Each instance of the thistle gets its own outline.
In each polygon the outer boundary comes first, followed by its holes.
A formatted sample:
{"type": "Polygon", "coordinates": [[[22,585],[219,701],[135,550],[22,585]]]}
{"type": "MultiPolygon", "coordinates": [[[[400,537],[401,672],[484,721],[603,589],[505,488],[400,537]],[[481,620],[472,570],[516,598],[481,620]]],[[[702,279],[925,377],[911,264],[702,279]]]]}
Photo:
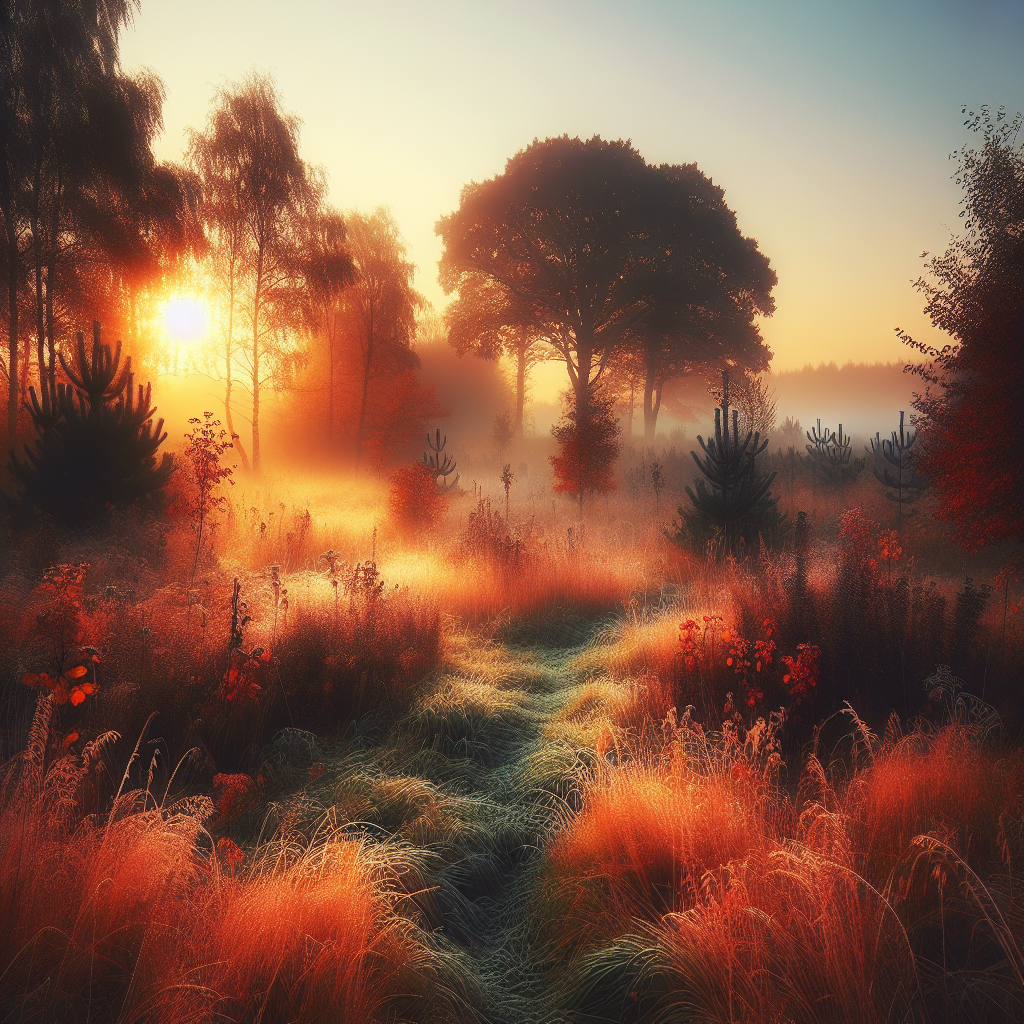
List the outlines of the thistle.
{"type": "Polygon", "coordinates": [[[816,426],[806,433],[807,439],[812,443],[805,445],[808,456],[799,455],[801,462],[810,469],[816,481],[831,489],[840,488],[853,481],[866,466],[866,459],[852,458],[852,449],[849,436],[844,434],[841,422],[836,432],[830,431],[827,427],[822,430],[820,418],[816,426]]]}

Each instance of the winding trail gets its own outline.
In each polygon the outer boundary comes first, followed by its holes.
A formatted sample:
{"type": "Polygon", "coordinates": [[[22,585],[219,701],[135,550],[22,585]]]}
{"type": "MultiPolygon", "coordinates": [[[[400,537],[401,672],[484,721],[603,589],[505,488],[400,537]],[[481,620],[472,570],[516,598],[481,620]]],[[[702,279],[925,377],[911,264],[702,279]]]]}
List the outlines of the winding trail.
{"type": "Polygon", "coordinates": [[[443,880],[464,897],[447,906],[443,925],[473,959],[484,993],[483,1018],[490,1024],[554,1024],[560,1019],[546,1003],[543,988],[543,969],[536,947],[538,938],[532,903],[542,861],[542,842],[561,812],[579,809],[581,776],[593,765],[593,754],[552,733],[554,722],[581,685],[568,669],[595,631],[593,626],[565,638],[572,646],[504,644],[502,651],[514,661],[514,670],[493,680],[495,687],[511,686],[524,696],[517,711],[507,716],[512,735],[498,722],[489,723],[491,735],[481,737],[488,747],[478,752],[488,764],[478,774],[471,792],[493,809],[498,822],[489,851],[469,850],[443,873],[443,880]]]}
{"type": "Polygon", "coordinates": [[[557,767],[568,769],[568,779],[574,778],[573,764],[557,764],[571,757],[575,763],[579,756],[574,750],[551,751],[543,732],[553,716],[563,708],[575,685],[565,671],[576,649],[524,648],[510,650],[540,672],[530,691],[524,709],[528,726],[522,737],[481,780],[480,793],[506,809],[510,818],[520,818],[527,827],[520,846],[507,852],[498,890],[481,901],[490,921],[474,954],[487,998],[485,1017],[492,1024],[540,1024],[551,1019],[538,1013],[544,1002],[541,990],[542,979],[533,950],[531,902],[541,858],[540,840],[549,828],[557,805],[573,799],[560,772],[552,780],[556,785],[523,786],[523,782],[540,774],[542,782],[545,755],[552,755],[557,767]]]}
{"type": "Polygon", "coordinates": [[[542,637],[496,642],[463,636],[451,661],[398,720],[366,720],[333,742],[297,729],[284,729],[265,750],[265,773],[280,783],[273,813],[306,835],[309,844],[332,829],[348,832],[368,844],[370,854],[391,865],[418,908],[422,939],[442,967],[444,990],[482,1024],[557,1024],[564,1019],[552,1005],[545,979],[544,940],[535,897],[543,865],[543,845],[555,826],[582,805],[583,781],[596,763],[591,731],[605,718],[602,703],[580,699],[582,680],[572,664],[608,621],[545,622],[542,637]],[[319,763],[319,772],[310,783],[312,766],[319,763]]]}

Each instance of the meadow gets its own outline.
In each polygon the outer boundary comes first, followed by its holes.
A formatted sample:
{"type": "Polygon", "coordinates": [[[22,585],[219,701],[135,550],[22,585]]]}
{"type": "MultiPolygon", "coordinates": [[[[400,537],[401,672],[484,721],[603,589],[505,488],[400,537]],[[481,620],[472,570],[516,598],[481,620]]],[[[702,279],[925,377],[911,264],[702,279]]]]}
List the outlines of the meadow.
{"type": "Polygon", "coordinates": [[[831,494],[799,474],[779,478],[780,507],[804,524],[770,547],[730,553],[669,542],[683,468],[653,493],[649,453],[631,452],[622,465],[619,489],[584,506],[553,494],[539,466],[504,493],[494,470],[449,497],[436,522],[399,527],[386,481],[331,475],[238,481],[198,538],[182,481],[165,517],[113,512],[101,529],[72,542],[44,526],[7,539],[0,593],[4,765],[0,780],[0,1013],[5,1021],[56,1021],[1014,1021],[1024,1015],[1024,778],[1019,585],[1005,549],[970,556],[954,550],[926,507],[894,533],[894,509],[870,474],[831,494]]]}

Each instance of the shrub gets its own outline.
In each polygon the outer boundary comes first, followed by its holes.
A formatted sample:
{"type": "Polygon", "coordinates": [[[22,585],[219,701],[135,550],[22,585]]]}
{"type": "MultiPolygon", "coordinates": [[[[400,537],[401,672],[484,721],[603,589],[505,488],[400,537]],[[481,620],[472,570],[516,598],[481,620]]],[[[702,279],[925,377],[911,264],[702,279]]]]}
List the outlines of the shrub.
{"type": "Polygon", "coordinates": [[[399,470],[392,476],[388,499],[388,512],[392,523],[400,529],[422,529],[434,525],[442,516],[446,508],[446,500],[435,484],[434,473],[428,466],[418,463],[414,463],[399,470]]]}
{"type": "Polygon", "coordinates": [[[559,447],[559,453],[549,458],[555,474],[554,491],[578,497],[581,512],[584,494],[604,493],[615,489],[613,469],[621,451],[620,431],[612,411],[614,399],[603,395],[600,385],[592,385],[588,395],[587,406],[582,410],[577,407],[574,394],[568,396],[562,420],[551,429],[559,447]]]}

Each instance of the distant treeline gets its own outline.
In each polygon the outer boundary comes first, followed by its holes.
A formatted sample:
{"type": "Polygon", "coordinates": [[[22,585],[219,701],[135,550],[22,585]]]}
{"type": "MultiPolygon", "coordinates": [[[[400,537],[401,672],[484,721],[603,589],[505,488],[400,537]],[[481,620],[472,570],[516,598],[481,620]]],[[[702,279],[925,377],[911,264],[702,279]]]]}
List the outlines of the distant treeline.
{"type": "Polygon", "coordinates": [[[922,390],[922,379],[904,370],[905,362],[847,363],[841,366],[832,362],[795,370],[771,372],[768,382],[775,392],[779,426],[788,417],[799,418],[805,431],[819,418],[833,428],[841,421],[847,431],[864,438],[879,431],[885,436],[895,426],[900,409],[912,414],[913,394],[922,390]]]}

